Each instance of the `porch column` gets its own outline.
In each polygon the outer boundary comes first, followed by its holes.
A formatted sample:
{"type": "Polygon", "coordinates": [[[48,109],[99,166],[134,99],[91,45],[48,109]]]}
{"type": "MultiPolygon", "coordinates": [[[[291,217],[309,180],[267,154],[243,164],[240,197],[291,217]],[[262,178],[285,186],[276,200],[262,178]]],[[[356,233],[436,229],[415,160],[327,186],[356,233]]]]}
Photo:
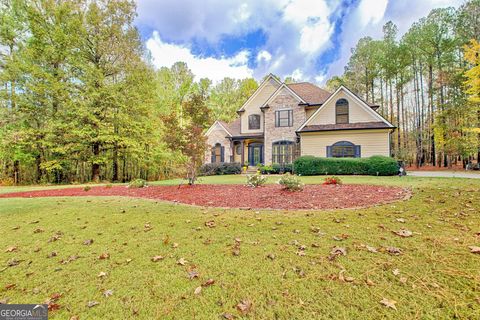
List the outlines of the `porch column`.
{"type": "Polygon", "coordinates": [[[243,166],[245,161],[244,158],[244,140],[241,140],[241,151],[242,149],[241,156],[241,166],[243,166]]]}

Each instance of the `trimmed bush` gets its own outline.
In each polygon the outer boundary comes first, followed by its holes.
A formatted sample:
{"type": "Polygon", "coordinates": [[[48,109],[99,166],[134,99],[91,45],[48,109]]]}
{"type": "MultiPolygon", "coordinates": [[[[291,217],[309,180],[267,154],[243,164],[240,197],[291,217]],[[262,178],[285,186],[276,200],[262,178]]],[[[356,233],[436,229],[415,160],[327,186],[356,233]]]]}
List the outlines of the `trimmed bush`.
{"type": "Polygon", "coordinates": [[[283,174],[278,183],[283,186],[284,189],[291,191],[299,191],[303,190],[304,186],[303,182],[301,182],[299,178],[296,176],[289,173],[283,174]]]}
{"type": "Polygon", "coordinates": [[[392,158],[383,156],[374,156],[367,158],[325,158],[310,156],[304,156],[295,160],[294,165],[295,173],[299,175],[360,175],[380,175],[385,176],[398,174],[398,165],[396,160],[392,158]]]}
{"type": "Polygon", "coordinates": [[[201,166],[200,171],[200,175],[202,176],[219,175],[236,174],[240,174],[242,170],[241,165],[240,163],[209,163],[201,166]]]}
{"type": "Polygon", "coordinates": [[[130,188],[143,188],[147,186],[147,181],[146,181],[142,179],[137,179],[130,181],[130,182],[128,186],[130,188]]]}
{"type": "Polygon", "coordinates": [[[271,165],[259,165],[258,167],[259,171],[263,174],[273,174],[288,173],[292,173],[293,171],[293,164],[286,164],[282,165],[278,164],[273,164],[271,165]]]}
{"type": "Polygon", "coordinates": [[[264,185],[267,181],[267,177],[257,173],[258,174],[252,175],[247,175],[247,186],[256,188],[257,187],[264,185]]]}

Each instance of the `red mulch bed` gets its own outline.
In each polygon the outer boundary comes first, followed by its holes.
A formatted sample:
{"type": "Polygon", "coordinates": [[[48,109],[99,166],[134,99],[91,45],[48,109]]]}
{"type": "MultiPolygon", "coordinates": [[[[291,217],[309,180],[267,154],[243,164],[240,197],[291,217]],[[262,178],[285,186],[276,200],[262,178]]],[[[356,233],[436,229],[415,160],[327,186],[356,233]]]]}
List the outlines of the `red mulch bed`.
{"type": "Polygon", "coordinates": [[[171,201],[187,204],[210,207],[252,208],[293,209],[327,209],[361,207],[385,203],[404,198],[408,193],[404,188],[366,185],[307,185],[302,192],[291,192],[283,190],[280,185],[268,185],[257,188],[252,188],[241,185],[197,185],[191,186],[183,185],[179,186],[150,186],[145,188],[131,189],[125,186],[114,186],[109,188],[100,186],[92,187],[89,191],[85,191],[81,188],[54,189],[0,194],[0,198],[24,197],[22,198],[37,197],[88,196],[123,196],[171,201]]]}

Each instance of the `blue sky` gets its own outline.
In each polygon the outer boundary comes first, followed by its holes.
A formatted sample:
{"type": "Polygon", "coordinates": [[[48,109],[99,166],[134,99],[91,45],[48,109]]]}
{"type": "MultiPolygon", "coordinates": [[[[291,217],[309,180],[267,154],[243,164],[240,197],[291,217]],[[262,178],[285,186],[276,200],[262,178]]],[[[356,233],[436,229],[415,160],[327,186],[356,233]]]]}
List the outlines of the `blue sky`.
{"type": "Polygon", "coordinates": [[[258,79],[271,72],[282,77],[292,76],[299,81],[309,81],[322,84],[333,75],[341,75],[350,55],[351,49],[361,37],[370,36],[379,39],[382,35],[382,26],[391,19],[398,27],[400,36],[407,31],[411,24],[427,14],[433,8],[451,6],[458,7],[464,0],[260,0],[236,1],[232,0],[137,0],[138,15],[136,23],[157,68],[164,66],[170,67],[175,61],[185,61],[198,78],[207,77],[217,82],[224,77],[240,78],[251,77],[258,79]]]}

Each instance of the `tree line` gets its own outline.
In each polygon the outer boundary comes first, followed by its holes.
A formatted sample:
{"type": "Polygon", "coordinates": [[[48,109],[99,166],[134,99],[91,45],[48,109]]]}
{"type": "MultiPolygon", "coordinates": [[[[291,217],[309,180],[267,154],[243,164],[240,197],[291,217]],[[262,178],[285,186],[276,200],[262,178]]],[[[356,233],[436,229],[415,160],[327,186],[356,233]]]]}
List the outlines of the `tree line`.
{"type": "Polygon", "coordinates": [[[480,161],[480,108],[478,99],[479,93],[478,85],[480,74],[474,71],[478,66],[480,31],[480,0],[470,0],[458,8],[441,8],[432,10],[429,15],[414,23],[404,35],[398,40],[398,30],[393,22],[388,22],[383,28],[383,39],[361,38],[352,53],[343,75],[334,77],[326,83],[331,90],[343,84],[352,89],[365,99],[380,105],[379,112],[398,128],[392,138],[394,156],[416,166],[422,166],[428,164],[447,167],[460,161],[465,165],[472,160],[480,161]]]}
{"type": "Polygon", "coordinates": [[[98,181],[128,181],[135,178],[158,179],[182,174],[188,157],[170,142],[177,141],[170,135],[184,132],[192,120],[191,110],[203,115],[200,125],[202,130],[215,118],[232,120],[238,107],[258,86],[254,79],[236,80],[227,78],[215,85],[208,79],[194,80],[194,76],[185,63],[177,63],[170,68],[154,69],[134,22],[136,14],[135,2],[130,0],[63,0],[8,0],[0,2],[0,183],[64,183],[98,181]]]}

